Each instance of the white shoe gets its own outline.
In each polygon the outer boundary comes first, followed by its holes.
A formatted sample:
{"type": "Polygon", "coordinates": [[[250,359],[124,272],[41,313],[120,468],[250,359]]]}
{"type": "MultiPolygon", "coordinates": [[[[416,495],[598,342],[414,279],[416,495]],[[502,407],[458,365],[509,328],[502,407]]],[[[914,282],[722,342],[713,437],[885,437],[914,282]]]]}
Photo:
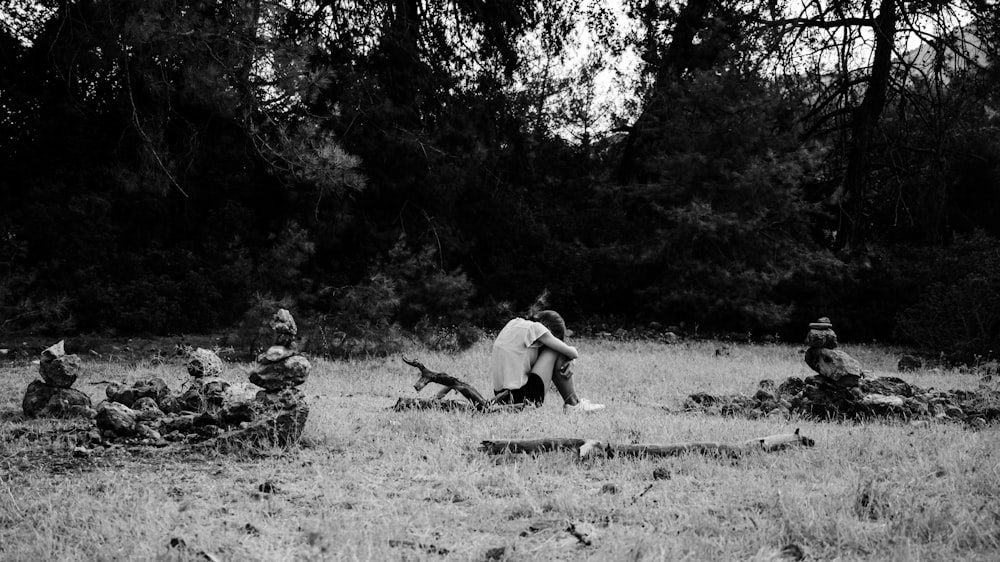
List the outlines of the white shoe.
{"type": "Polygon", "coordinates": [[[588,399],[582,399],[575,405],[564,404],[564,411],[571,412],[582,412],[586,413],[598,411],[604,409],[606,406],[602,404],[591,403],[588,399]]]}

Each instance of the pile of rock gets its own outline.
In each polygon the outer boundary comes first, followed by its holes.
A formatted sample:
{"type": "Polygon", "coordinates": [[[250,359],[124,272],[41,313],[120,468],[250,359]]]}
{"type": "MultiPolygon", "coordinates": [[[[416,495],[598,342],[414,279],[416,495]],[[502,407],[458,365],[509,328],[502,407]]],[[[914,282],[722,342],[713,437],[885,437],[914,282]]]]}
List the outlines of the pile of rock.
{"type": "Polygon", "coordinates": [[[754,396],[739,395],[717,396],[701,393],[690,395],[684,404],[685,410],[747,417],[780,416],[795,414],[824,419],[866,419],[874,417],[891,417],[905,419],[957,419],[977,427],[1000,418],[1000,391],[984,387],[977,392],[957,390],[941,391],[916,387],[896,377],[874,377],[866,375],[857,360],[837,348],[837,339],[829,319],[823,318],[812,324],[806,338],[807,350],[805,356],[806,363],[819,374],[803,379],[791,377],[778,385],[769,380],[762,380],[754,396]]]}
{"type": "Polygon", "coordinates": [[[71,387],[82,372],[81,363],[77,355],[66,355],[63,340],[42,351],[39,363],[39,369],[42,380],[36,380],[29,384],[22,401],[22,409],[25,416],[30,418],[41,417],[73,417],[92,418],[97,414],[91,407],[91,400],[88,395],[71,387]]]}
{"type": "Polygon", "coordinates": [[[298,387],[307,380],[310,362],[298,352],[296,323],[288,311],[281,308],[274,316],[271,326],[275,333],[275,344],[257,357],[257,365],[249,374],[249,381],[262,388],[252,400],[238,400],[231,395],[229,383],[219,376],[223,373],[223,362],[214,352],[201,348],[188,351],[187,369],[191,378],[182,392],[172,393],[162,379],[152,378],[138,381],[129,387],[111,383],[107,389],[107,400],[100,405],[96,420],[103,440],[137,439],[144,444],[165,444],[172,441],[196,442],[215,437],[220,444],[270,444],[285,445],[296,442],[302,433],[309,411],[304,395],[298,387]]]}
{"type": "Polygon", "coordinates": [[[252,410],[229,395],[230,383],[222,378],[223,362],[212,350],[198,348],[189,352],[186,366],[191,379],[180,392],[172,392],[162,379],[154,377],[139,380],[128,386],[112,383],[106,388],[107,400],[99,404],[96,420],[102,439],[113,440],[136,438],[142,442],[162,445],[172,441],[196,441],[212,437],[252,420],[252,410]]]}

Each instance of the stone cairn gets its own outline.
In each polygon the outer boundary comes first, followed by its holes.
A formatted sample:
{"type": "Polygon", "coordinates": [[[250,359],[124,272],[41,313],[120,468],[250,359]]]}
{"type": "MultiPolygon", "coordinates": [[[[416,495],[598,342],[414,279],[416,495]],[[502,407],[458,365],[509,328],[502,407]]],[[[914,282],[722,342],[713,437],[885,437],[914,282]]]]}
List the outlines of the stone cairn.
{"type": "Polygon", "coordinates": [[[255,396],[257,407],[268,413],[268,423],[262,424],[259,430],[265,433],[270,432],[280,445],[298,439],[304,427],[309,411],[304,395],[299,388],[307,379],[311,366],[308,360],[298,352],[297,335],[297,326],[290,312],[280,308],[275,314],[271,322],[271,327],[275,334],[275,343],[257,357],[258,366],[249,373],[249,381],[262,389],[255,396]]]}
{"type": "Polygon", "coordinates": [[[96,415],[91,406],[91,400],[88,395],[78,390],[71,388],[82,371],[81,363],[77,355],[65,355],[64,341],[60,341],[40,353],[39,369],[42,380],[36,380],[29,384],[22,401],[22,409],[25,416],[30,418],[43,417],[71,418],[75,417],[92,418],[96,415]]]}
{"type": "Polygon", "coordinates": [[[837,337],[830,320],[824,317],[810,324],[806,339],[805,363],[818,374],[806,378],[790,377],[779,385],[768,379],[760,381],[758,391],[752,396],[741,395],[715,396],[704,393],[691,394],[683,405],[685,410],[727,415],[737,415],[749,417],[800,415],[824,419],[868,419],[876,417],[900,418],[905,420],[950,419],[963,421],[973,427],[980,427],[1000,418],[1000,391],[982,387],[979,392],[957,390],[941,391],[914,386],[897,377],[875,377],[865,373],[857,360],[837,347],[837,337]]]}
{"type": "Polygon", "coordinates": [[[310,366],[306,358],[298,354],[295,339],[297,331],[294,320],[288,310],[280,309],[270,324],[276,335],[276,344],[257,357],[258,365],[250,373],[250,381],[263,389],[251,400],[239,400],[231,395],[229,383],[221,377],[224,367],[221,359],[212,351],[200,348],[187,351],[187,370],[191,378],[181,392],[171,392],[163,380],[156,377],[138,380],[130,388],[113,382],[106,388],[107,399],[99,405],[96,417],[99,438],[104,441],[137,439],[141,444],[165,445],[171,442],[200,442],[211,439],[224,447],[273,444],[282,446],[296,442],[300,436],[309,412],[303,393],[297,388],[306,380],[310,366]]]}

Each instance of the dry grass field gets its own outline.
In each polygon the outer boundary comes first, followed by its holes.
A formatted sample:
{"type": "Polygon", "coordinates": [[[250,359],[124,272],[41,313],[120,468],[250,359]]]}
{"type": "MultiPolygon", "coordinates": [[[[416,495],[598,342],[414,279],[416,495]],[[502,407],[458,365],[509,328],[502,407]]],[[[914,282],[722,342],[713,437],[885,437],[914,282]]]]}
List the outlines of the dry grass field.
{"type": "MultiPolygon", "coordinates": [[[[37,374],[37,365],[7,362],[0,365],[0,560],[635,560],[1000,560],[1000,433],[994,425],[977,432],[949,422],[914,427],[902,422],[834,423],[778,418],[751,420],[675,412],[689,393],[753,393],[759,379],[810,375],[796,345],[737,346],[718,358],[711,341],[676,345],[580,340],[574,342],[584,355],[575,370],[582,395],[609,407],[592,415],[566,415],[553,391],[545,407],[517,413],[479,414],[390,410],[398,397],[429,397],[436,387],[414,393],[415,370],[395,358],[344,362],[313,361],[313,373],[304,387],[312,409],[301,448],[237,455],[115,448],[75,454],[50,421],[24,421],[20,415],[21,395],[37,374]],[[817,441],[814,448],[752,454],[736,460],[693,454],[669,458],[576,458],[569,452],[490,457],[476,449],[484,438],[585,437],[620,443],[668,443],[697,440],[736,441],[798,429],[817,441]]],[[[180,362],[157,365],[91,360],[76,387],[99,399],[104,383],[157,374],[176,389],[187,376],[180,362]]],[[[411,350],[429,368],[461,376],[485,393],[489,343],[485,342],[458,356],[411,350]]],[[[903,376],[915,385],[975,389],[975,377],[954,372],[922,372],[903,376]]],[[[876,374],[894,374],[895,356],[875,347],[844,347],[876,374]]],[[[229,364],[226,375],[237,393],[251,393],[245,365],[229,364]]]]}

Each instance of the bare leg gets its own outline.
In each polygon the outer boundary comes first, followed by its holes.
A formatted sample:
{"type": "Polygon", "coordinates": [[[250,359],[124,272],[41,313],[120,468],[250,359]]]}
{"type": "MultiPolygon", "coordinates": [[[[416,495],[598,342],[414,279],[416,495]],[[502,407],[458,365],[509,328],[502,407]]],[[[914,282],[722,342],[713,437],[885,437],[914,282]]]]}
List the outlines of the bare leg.
{"type": "Polygon", "coordinates": [[[564,356],[548,348],[542,348],[538,358],[532,367],[532,372],[538,375],[546,384],[551,381],[555,386],[566,404],[575,405],[579,403],[572,378],[564,377],[560,368],[568,362],[564,356]]]}

